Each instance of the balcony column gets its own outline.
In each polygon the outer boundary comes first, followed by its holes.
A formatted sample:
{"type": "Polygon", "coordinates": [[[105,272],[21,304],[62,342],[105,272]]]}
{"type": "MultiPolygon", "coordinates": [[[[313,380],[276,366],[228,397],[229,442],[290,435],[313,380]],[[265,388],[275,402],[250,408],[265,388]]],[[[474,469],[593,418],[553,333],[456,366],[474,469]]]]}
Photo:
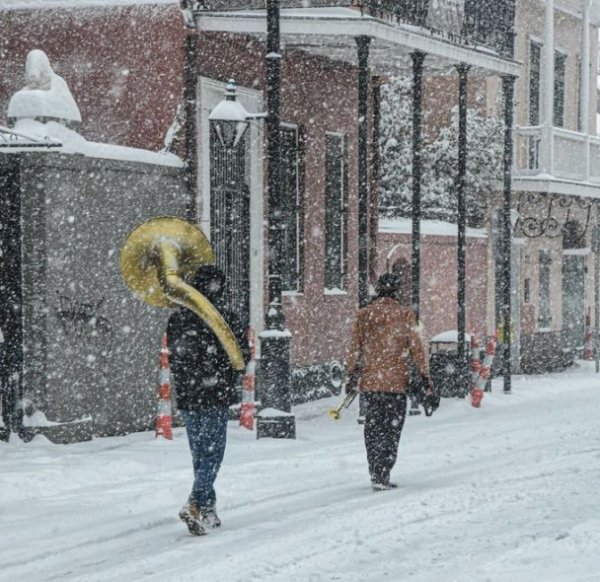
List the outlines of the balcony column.
{"type": "Polygon", "coordinates": [[[458,213],[457,260],[458,271],[457,278],[457,303],[458,355],[461,365],[466,359],[465,341],[466,321],[466,182],[467,160],[467,104],[468,74],[470,66],[463,63],[456,66],[459,77],[459,123],[458,146],[458,169],[456,182],[458,213]]]}
{"type": "Polygon", "coordinates": [[[504,103],[504,140],[503,163],[503,195],[501,213],[502,248],[501,253],[502,291],[501,324],[503,331],[503,340],[504,346],[502,367],[504,380],[503,392],[507,395],[511,393],[511,302],[511,257],[512,235],[511,214],[512,192],[513,142],[514,108],[514,93],[515,77],[507,76],[502,78],[502,87],[504,103]]]}
{"type": "Polygon", "coordinates": [[[183,82],[184,113],[185,123],[185,181],[189,198],[186,203],[185,217],[194,224],[197,220],[198,172],[198,150],[197,146],[198,132],[197,124],[198,106],[197,96],[198,78],[198,37],[199,33],[196,16],[188,6],[190,2],[181,2],[182,10],[189,16],[185,20],[185,37],[183,49],[184,55],[183,82]]]}
{"type": "Polygon", "coordinates": [[[419,52],[411,53],[413,73],[413,124],[412,141],[413,149],[412,172],[412,306],[418,322],[419,320],[420,294],[420,232],[421,210],[421,185],[422,163],[422,122],[423,118],[422,105],[422,82],[425,53],[419,52]]]}
{"type": "Polygon", "coordinates": [[[281,176],[280,122],[281,116],[282,56],[280,52],[280,0],[268,0],[266,4],[267,12],[267,27],[265,64],[267,112],[266,122],[267,134],[268,246],[268,284],[269,302],[265,315],[265,330],[260,334],[261,354],[259,385],[263,410],[257,415],[257,437],[295,438],[295,417],[291,411],[291,367],[290,363],[291,335],[286,326],[282,302],[282,279],[284,260],[283,194],[281,176]]]}
{"type": "Polygon", "coordinates": [[[544,31],[543,52],[543,122],[542,145],[540,153],[540,165],[542,172],[551,175],[553,174],[553,160],[554,156],[553,145],[554,105],[554,0],[546,0],[544,31]]]}
{"type": "MultiPolygon", "coordinates": [[[[369,301],[369,248],[368,244],[369,230],[369,177],[368,124],[369,102],[369,55],[371,38],[366,36],[361,36],[354,38],[357,45],[358,71],[358,102],[357,106],[358,120],[358,253],[358,298],[359,308],[365,308],[369,301]]],[[[362,423],[366,414],[366,401],[361,393],[359,400],[359,423],[362,423]]]]}
{"type": "Polygon", "coordinates": [[[590,97],[590,49],[591,45],[590,28],[591,23],[590,16],[591,4],[590,0],[583,0],[582,34],[581,65],[580,78],[581,76],[580,91],[580,131],[586,134],[586,170],[585,179],[589,182],[590,170],[590,152],[589,123],[590,111],[589,107],[590,97]]]}
{"type": "Polygon", "coordinates": [[[369,177],[368,164],[369,160],[368,145],[368,117],[369,95],[369,51],[371,38],[366,36],[360,36],[355,38],[357,45],[358,67],[358,192],[358,244],[359,248],[358,259],[358,289],[359,307],[365,307],[369,300],[368,285],[369,267],[368,263],[369,209],[368,201],[369,197],[369,177]]]}
{"type": "MultiPolygon", "coordinates": [[[[421,203],[422,161],[422,149],[423,145],[422,132],[423,115],[422,106],[422,91],[423,69],[426,54],[421,51],[411,52],[413,76],[413,123],[412,142],[413,148],[412,171],[412,305],[418,324],[419,320],[420,296],[420,237],[421,203]]],[[[420,413],[417,401],[412,397],[409,415],[416,415],[420,413]]]]}

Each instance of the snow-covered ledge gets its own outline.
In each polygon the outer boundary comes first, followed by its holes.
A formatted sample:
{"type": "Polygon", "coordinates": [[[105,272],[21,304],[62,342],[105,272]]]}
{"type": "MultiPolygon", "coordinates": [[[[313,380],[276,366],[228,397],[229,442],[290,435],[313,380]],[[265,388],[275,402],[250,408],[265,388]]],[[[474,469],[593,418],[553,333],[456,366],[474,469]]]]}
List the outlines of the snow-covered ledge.
{"type": "MultiPolygon", "coordinates": [[[[457,237],[457,225],[452,223],[442,221],[430,220],[421,220],[420,225],[420,232],[422,236],[438,236],[457,237]]],[[[384,218],[379,220],[379,233],[384,234],[412,234],[412,219],[408,218],[384,218]]],[[[487,238],[488,234],[486,229],[473,228],[467,227],[466,232],[466,236],[470,238],[487,238]]]]}
{"type": "MultiPolygon", "coordinates": [[[[14,127],[15,132],[39,140],[60,142],[60,146],[52,148],[52,152],[58,152],[66,154],[79,154],[88,157],[135,162],[157,165],[176,167],[183,167],[183,161],[173,153],[156,152],[140,149],[88,141],[75,131],[55,121],[49,121],[45,123],[31,119],[22,119],[17,122],[14,127]]],[[[12,147],[10,151],[18,151],[19,147],[12,147]]]]}
{"type": "Polygon", "coordinates": [[[89,142],[74,129],[81,124],[82,118],[78,107],[66,82],[54,72],[47,56],[42,50],[36,49],[29,52],[26,60],[25,71],[26,85],[12,96],[8,106],[7,117],[13,125],[10,144],[7,140],[0,141],[0,152],[3,148],[3,141],[6,146],[11,148],[11,152],[20,151],[20,141],[24,150],[30,148],[31,143],[53,145],[52,151],[68,154],[78,154],[90,157],[176,167],[183,167],[183,161],[172,153],[156,152],[108,144],[89,142]]]}

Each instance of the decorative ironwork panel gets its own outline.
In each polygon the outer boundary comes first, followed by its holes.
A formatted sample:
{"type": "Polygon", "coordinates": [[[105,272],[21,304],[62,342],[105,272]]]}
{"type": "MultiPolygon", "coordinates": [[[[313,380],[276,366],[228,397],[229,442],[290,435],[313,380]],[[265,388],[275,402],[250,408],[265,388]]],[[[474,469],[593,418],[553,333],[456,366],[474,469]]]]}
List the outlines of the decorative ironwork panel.
{"type": "MultiPolygon", "coordinates": [[[[514,30],[515,0],[310,0],[308,7],[354,7],[371,16],[422,27],[458,43],[481,44],[495,51],[507,58],[512,58],[514,53],[514,30]]],[[[204,0],[198,5],[205,9],[219,11],[252,10],[265,8],[266,0],[204,0]]],[[[307,7],[305,0],[281,0],[281,8],[300,8],[307,7]]]]}
{"type": "Polygon", "coordinates": [[[569,248],[578,248],[582,246],[591,222],[593,212],[599,213],[600,201],[588,198],[564,196],[552,196],[542,193],[522,193],[517,208],[519,215],[515,228],[516,232],[528,238],[536,238],[544,236],[554,238],[565,235],[568,239],[569,248]]]}

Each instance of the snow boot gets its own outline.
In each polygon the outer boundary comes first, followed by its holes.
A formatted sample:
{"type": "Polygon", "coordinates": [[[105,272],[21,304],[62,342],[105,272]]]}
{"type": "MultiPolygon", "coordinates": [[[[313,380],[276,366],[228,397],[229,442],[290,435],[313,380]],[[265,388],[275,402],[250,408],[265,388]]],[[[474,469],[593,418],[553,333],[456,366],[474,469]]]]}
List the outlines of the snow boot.
{"type": "Polygon", "coordinates": [[[212,507],[200,510],[202,525],[207,528],[216,528],[221,526],[221,521],[216,512],[216,508],[212,507]]]}
{"type": "Polygon", "coordinates": [[[389,481],[385,482],[381,481],[373,480],[372,479],[371,484],[373,491],[377,492],[378,491],[383,491],[397,488],[398,487],[397,483],[389,481]]]}
{"type": "Polygon", "coordinates": [[[205,535],[208,533],[202,522],[199,510],[195,503],[188,502],[182,508],[179,513],[179,517],[186,525],[190,534],[192,535],[199,536],[205,535]]]}

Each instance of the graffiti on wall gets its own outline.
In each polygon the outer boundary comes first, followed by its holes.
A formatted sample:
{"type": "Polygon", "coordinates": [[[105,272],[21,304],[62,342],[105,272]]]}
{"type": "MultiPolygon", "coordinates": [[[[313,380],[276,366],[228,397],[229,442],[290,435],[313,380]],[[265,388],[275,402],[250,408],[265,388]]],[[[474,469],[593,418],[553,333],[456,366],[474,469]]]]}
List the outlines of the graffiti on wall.
{"type": "Polygon", "coordinates": [[[113,328],[109,319],[101,314],[101,308],[105,300],[103,297],[96,302],[83,302],[76,298],[58,294],[59,307],[56,311],[57,318],[67,338],[71,340],[78,345],[84,344],[103,345],[104,349],[110,351],[113,337],[113,328]]]}

